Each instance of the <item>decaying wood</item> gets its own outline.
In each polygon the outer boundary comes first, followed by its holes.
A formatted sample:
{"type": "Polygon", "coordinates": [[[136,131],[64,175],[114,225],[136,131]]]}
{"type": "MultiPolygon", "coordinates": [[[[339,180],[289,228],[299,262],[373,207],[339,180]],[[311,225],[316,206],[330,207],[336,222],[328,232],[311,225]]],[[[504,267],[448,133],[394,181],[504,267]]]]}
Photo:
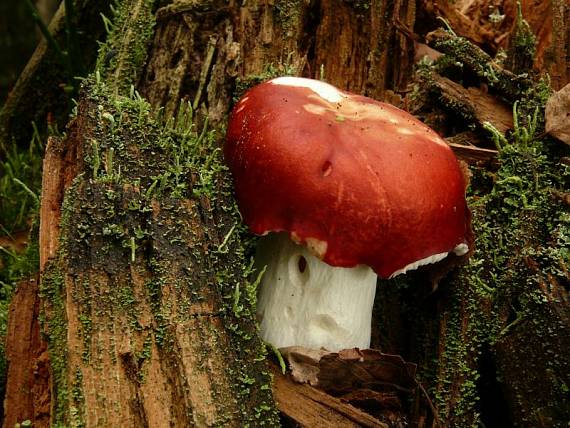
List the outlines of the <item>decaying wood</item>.
{"type": "Polygon", "coordinates": [[[362,411],[326,393],[306,384],[300,384],[292,380],[289,375],[283,375],[276,366],[273,366],[274,381],[273,388],[274,394],[278,408],[289,420],[303,427],[355,427],[386,428],[389,426],[362,411]]]}
{"type": "Polygon", "coordinates": [[[49,360],[47,352],[47,345],[41,335],[38,317],[40,312],[40,301],[38,293],[38,278],[33,278],[19,283],[16,293],[10,305],[9,320],[9,326],[6,339],[6,357],[8,365],[3,427],[12,428],[17,423],[28,420],[37,428],[50,427],[50,413],[49,360]]]}
{"type": "Polygon", "coordinates": [[[448,138],[446,140],[458,158],[462,160],[470,165],[474,165],[491,169],[495,169],[497,166],[497,160],[498,152],[495,150],[482,148],[464,144],[466,143],[460,144],[453,142],[459,140],[464,142],[465,135],[460,134],[456,136],[448,138]]]}
{"type": "Polygon", "coordinates": [[[472,87],[466,88],[459,84],[447,78],[434,74],[433,77],[433,87],[439,93],[444,105],[453,106],[453,110],[461,112],[464,115],[472,116],[472,122],[478,123],[481,126],[487,122],[491,124],[502,133],[513,127],[512,109],[505,103],[496,97],[492,96],[478,88],[472,87]]]}
{"type": "Polygon", "coordinates": [[[48,260],[56,255],[58,244],[61,215],[61,207],[64,197],[64,193],[80,170],[82,163],[77,160],[81,158],[77,151],[81,147],[78,145],[69,145],[69,139],[65,141],[57,137],[49,137],[43,161],[42,180],[42,194],[40,210],[39,247],[40,255],[40,271],[43,271],[48,260]]]}
{"type": "Polygon", "coordinates": [[[512,102],[516,101],[524,91],[531,87],[533,83],[529,76],[525,74],[521,75],[517,75],[504,68],[494,61],[492,57],[477,46],[469,42],[468,39],[462,38],[442,29],[438,29],[427,34],[426,38],[429,46],[445,54],[462,65],[466,71],[467,70],[475,75],[484,83],[492,87],[503,97],[512,102]]]}
{"type": "MultiPolygon", "coordinates": [[[[570,6],[567,0],[551,0],[551,17],[547,17],[548,21],[552,20],[551,27],[551,31],[544,36],[545,43],[544,51],[546,58],[551,57],[549,61],[545,60],[545,68],[551,77],[553,88],[559,90],[570,82],[570,6]]],[[[529,4],[529,8],[530,15],[532,9],[529,4]]]]}
{"type": "Polygon", "coordinates": [[[260,77],[271,78],[270,68],[277,74],[293,74],[316,78],[322,77],[336,86],[383,100],[387,90],[404,90],[413,64],[413,42],[397,32],[393,23],[396,19],[412,28],[415,17],[415,2],[401,1],[395,4],[375,0],[360,10],[357,2],[330,0],[311,3],[301,2],[294,5],[283,3],[250,2],[241,6],[213,3],[207,6],[184,0],[180,0],[157,11],[157,26],[145,72],[139,84],[139,91],[156,106],[164,106],[167,112],[174,111],[179,99],[187,99],[196,104],[203,113],[207,112],[211,123],[218,123],[229,110],[236,81],[247,84],[255,83],[260,77]]]}
{"type": "MultiPolygon", "coordinates": [[[[405,361],[400,355],[386,354],[376,349],[346,349],[336,352],[294,346],[280,349],[281,354],[291,370],[290,378],[298,383],[307,384],[353,405],[378,419],[391,425],[414,423],[422,418],[415,410],[411,411],[411,403],[420,404],[427,395],[416,379],[416,365],[405,361]]],[[[431,411],[431,417],[437,421],[435,410],[428,400],[428,406],[431,411]]]]}
{"type": "MultiPolygon", "coordinates": [[[[87,426],[116,426],[213,425],[224,419],[225,426],[239,426],[242,419],[240,409],[244,402],[237,401],[235,388],[241,368],[235,367],[236,352],[245,352],[248,346],[256,346],[256,338],[237,349],[229,337],[222,311],[222,298],[213,286],[215,270],[206,270],[209,263],[208,248],[218,248],[224,237],[216,227],[224,215],[211,208],[207,200],[154,201],[149,216],[131,211],[124,227],[133,227],[136,222],[150,234],[147,250],[136,256],[137,264],[130,265],[131,255],[119,246],[106,247],[104,228],[117,219],[107,211],[140,203],[140,192],[134,185],[116,186],[104,181],[91,181],[93,170],[82,170],[84,152],[92,149],[91,144],[106,137],[96,133],[98,105],[88,99],[80,103],[78,116],[69,130],[67,138],[58,144],[53,140],[46,159],[55,161],[44,170],[47,175],[66,158],[71,161],[61,169],[60,179],[47,177],[44,181],[49,186],[43,189],[47,206],[42,215],[65,219],[58,223],[42,216],[44,244],[59,242],[64,244],[45,265],[42,283],[50,298],[43,301],[46,317],[46,331],[51,341],[61,340],[50,344],[50,358],[59,368],[54,400],[56,420],[69,422],[75,411],[87,426]],[[173,208],[184,227],[177,231],[177,240],[171,241],[172,225],[168,214],[173,208]],[[67,183],[73,182],[73,190],[68,189],[64,204],[70,206],[66,215],[57,203],[67,183]],[[118,204],[104,209],[104,198],[111,192],[118,204]],[[195,261],[190,251],[198,245],[201,249],[200,259],[195,261]],[[63,387],[80,393],[60,395],[63,387]],[[62,321],[66,337],[61,336],[62,321]],[[221,216],[219,220],[212,218],[213,213],[221,216]]],[[[243,400],[257,399],[255,394],[243,400]]],[[[46,251],[46,256],[53,254],[53,250],[46,251]]]]}

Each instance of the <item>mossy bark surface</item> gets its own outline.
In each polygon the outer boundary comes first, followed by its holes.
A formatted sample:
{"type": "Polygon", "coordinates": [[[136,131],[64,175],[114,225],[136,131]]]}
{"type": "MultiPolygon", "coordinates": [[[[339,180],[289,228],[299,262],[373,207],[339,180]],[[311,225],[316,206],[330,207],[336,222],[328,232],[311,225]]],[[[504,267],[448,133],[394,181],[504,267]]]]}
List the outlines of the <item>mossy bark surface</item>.
{"type": "Polygon", "coordinates": [[[247,276],[251,272],[247,247],[241,239],[238,213],[231,197],[228,177],[220,163],[214,131],[196,133],[189,112],[171,120],[152,119],[149,105],[141,99],[122,99],[101,83],[85,88],[78,114],[61,149],[76,146],[77,159],[72,164],[77,174],[66,191],[62,211],[57,254],[45,264],[41,288],[45,310],[43,324],[48,340],[53,377],[53,421],[67,425],[108,426],[220,425],[235,426],[275,422],[269,383],[271,377],[264,367],[265,349],[256,334],[252,310],[255,296],[247,276]]]}

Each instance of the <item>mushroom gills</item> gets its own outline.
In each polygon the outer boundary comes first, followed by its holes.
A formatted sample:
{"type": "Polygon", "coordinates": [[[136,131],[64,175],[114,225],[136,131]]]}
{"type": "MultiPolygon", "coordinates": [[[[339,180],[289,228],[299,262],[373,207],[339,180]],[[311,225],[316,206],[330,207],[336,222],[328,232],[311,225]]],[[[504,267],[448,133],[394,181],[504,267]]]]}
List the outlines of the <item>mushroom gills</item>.
{"type": "Polygon", "coordinates": [[[360,265],[353,268],[332,267],[311,254],[306,248],[291,241],[286,233],[272,233],[260,239],[257,253],[256,262],[259,268],[267,267],[258,290],[257,316],[260,322],[260,332],[263,339],[278,348],[293,346],[302,346],[315,349],[323,348],[332,351],[355,347],[367,349],[370,345],[372,310],[376,288],[377,277],[373,270],[366,266],[360,265]]]}
{"type": "Polygon", "coordinates": [[[414,270],[420,267],[425,265],[434,264],[446,258],[449,254],[453,252],[456,256],[462,256],[468,253],[469,249],[466,243],[461,243],[456,246],[451,252],[446,252],[435,254],[425,258],[416,261],[405,266],[405,267],[394,272],[389,276],[389,280],[399,275],[404,274],[409,271],[414,270]]]}

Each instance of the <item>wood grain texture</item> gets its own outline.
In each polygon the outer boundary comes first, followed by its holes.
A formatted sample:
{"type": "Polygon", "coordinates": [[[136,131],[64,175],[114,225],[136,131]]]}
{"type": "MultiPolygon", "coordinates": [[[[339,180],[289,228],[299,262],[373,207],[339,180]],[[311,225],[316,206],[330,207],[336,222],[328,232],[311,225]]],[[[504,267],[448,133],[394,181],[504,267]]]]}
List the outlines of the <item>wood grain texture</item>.
{"type": "Polygon", "coordinates": [[[278,408],[286,417],[302,427],[354,427],[387,428],[388,426],[362,411],[324,392],[305,384],[300,384],[293,381],[289,375],[284,375],[273,365],[274,382],[273,389],[278,408]]]}

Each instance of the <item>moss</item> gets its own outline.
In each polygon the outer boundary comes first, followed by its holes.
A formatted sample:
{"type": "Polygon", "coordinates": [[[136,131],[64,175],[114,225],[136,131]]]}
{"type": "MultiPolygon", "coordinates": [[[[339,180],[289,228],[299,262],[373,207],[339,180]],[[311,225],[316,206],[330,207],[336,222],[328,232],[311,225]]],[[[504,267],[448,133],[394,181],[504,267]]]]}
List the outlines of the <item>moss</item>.
{"type": "Polygon", "coordinates": [[[432,34],[430,45],[445,54],[434,63],[438,73],[452,78],[458,74],[458,67],[462,76],[471,75],[471,80],[475,79],[486,83],[492,89],[510,101],[514,101],[520,98],[521,94],[533,86],[533,82],[529,77],[528,73],[515,74],[503,69],[485,52],[465,38],[457,36],[450,32],[439,30],[432,34]]]}
{"type": "Polygon", "coordinates": [[[303,15],[303,9],[306,7],[301,0],[277,0],[274,5],[273,9],[276,22],[280,25],[283,31],[288,38],[293,38],[300,29],[300,23],[299,21],[303,15]]]}
{"type": "Polygon", "coordinates": [[[532,69],[536,53],[537,40],[528,23],[523,17],[520,0],[517,4],[517,15],[514,27],[511,37],[510,45],[507,53],[506,66],[516,74],[524,73],[528,70],[532,69]]]}
{"type": "Polygon", "coordinates": [[[69,395],[67,356],[67,323],[64,298],[65,292],[64,278],[55,265],[51,264],[47,267],[42,277],[40,292],[40,297],[46,303],[42,317],[42,330],[47,332],[47,338],[53,387],[52,406],[53,411],[52,420],[64,424],[68,421],[67,414],[69,395]]]}
{"type": "Polygon", "coordinates": [[[153,10],[154,0],[138,0],[133,2],[127,1],[115,2],[115,7],[112,18],[104,18],[105,25],[109,34],[106,43],[101,46],[95,68],[103,79],[107,80],[116,93],[127,94],[134,82],[136,82],[145,62],[150,41],[154,33],[155,24],[153,10]]]}
{"type": "Polygon", "coordinates": [[[462,268],[451,283],[450,304],[443,316],[446,332],[438,377],[438,389],[435,394],[441,417],[455,426],[476,426],[478,422],[478,383],[480,374],[478,360],[482,347],[496,350],[499,370],[510,370],[515,373],[532,369],[525,379],[503,379],[503,387],[514,403],[513,413],[516,419],[530,425],[538,425],[540,420],[550,420],[554,427],[569,416],[565,409],[570,409],[568,398],[556,386],[566,384],[569,364],[561,348],[564,342],[552,336],[552,328],[560,324],[555,313],[556,298],[547,291],[568,283],[567,266],[569,249],[570,217],[567,210],[563,210],[552,195],[569,187],[569,169],[561,161],[564,152],[555,141],[538,139],[542,119],[529,117],[523,120],[519,113],[540,101],[529,96],[520,110],[515,107],[515,130],[502,146],[499,154],[500,166],[494,177],[494,184],[488,193],[474,192],[469,201],[472,208],[477,250],[466,266],[462,268]],[[513,370],[512,364],[519,364],[503,358],[525,358],[524,369],[513,370]],[[445,387],[452,385],[461,389],[452,391],[445,387]],[[527,402],[530,395],[537,399],[532,403],[527,402]],[[542,391],[538,394],[531,393],[532,389],[542,391]],[[454,403],[453,409],[448,407],[449,401],[454,403]],[[545,377],[545,370],[553,375],[545,377]],[[525,346],[524,351],[515,346],[525,346]]]}

